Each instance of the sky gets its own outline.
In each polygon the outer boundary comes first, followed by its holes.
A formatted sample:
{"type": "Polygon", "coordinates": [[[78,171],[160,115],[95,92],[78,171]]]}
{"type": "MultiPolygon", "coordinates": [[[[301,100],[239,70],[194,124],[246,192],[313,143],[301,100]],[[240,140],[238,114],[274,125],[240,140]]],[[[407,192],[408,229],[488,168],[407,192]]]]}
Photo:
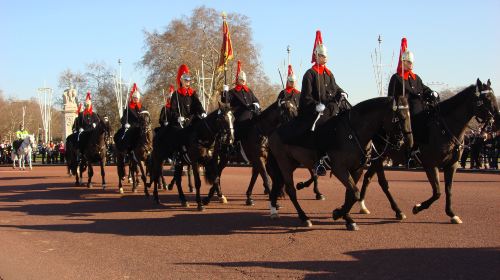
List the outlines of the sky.
{"type": "Polygon", "coordinates": [[[404,35],[408,40],[408,48],[415,53],[414,71],[427,83],[438,91],[446,87],[455,88],[470,85],[479,78],[485,81],[489,78],[496,94],[500,94],[500,16],[500,0],[410,1],[338,1],[334,0],[300,1],[152,1],[148,0],[134,1],[95,0],[79,1],[32,1],[0,0],[0,88],[6,97],[29,99],[37,96],[37,89],[46,86],[54,89],[55,94],[62,95],[63,89],[58,88],[58,77],[66,68],[76,72],[84,72],[87,64],[100,61],[118,70],[118,59],[122,60],[122,76],[127,80],[138,81],[140,88],[144,83],[147,71],[137,65],[145,52],[144,31],[164,31],[171,20],[190,16],[193,9],[202,5],[221,11],[246,15],[250,19],[254,43],[259,47],[263,69],[273,83],[279,84],[278,66],[282,68],[287,58],[286,46],[291,46],[291,62],[297,74],[301,75],[311,66],[310,61],[316,30],[321,30],[324,44],[328,47],[329,60],[327,64],[334,74],[337,82],[348,94],[352,104],[378,96],[371,55],[378,46],[377,37],[382,35],[381,54],[386,75],[394,73],[401,39],[404,35]]]}

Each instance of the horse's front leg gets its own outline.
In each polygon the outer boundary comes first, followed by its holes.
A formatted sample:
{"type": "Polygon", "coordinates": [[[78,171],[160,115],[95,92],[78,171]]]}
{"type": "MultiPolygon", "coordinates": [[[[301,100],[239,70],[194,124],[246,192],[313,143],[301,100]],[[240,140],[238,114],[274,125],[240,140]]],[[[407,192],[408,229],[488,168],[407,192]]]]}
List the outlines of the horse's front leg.
{"type": "Polygon", "coordinates": [[[197,207],[198,211],[203,211],[204,209],[204,207],[202,201],[200,192],[201,186],[201,181],[199,173],[199,167],[198,163],[193,163],[192,166],[194,180],[196,193],[196,197],[197,207]]]}
{"type": "Polygon", "coordinates": [[[452,204],[451,200],[452,196],[452,190],[453,178],[455,173],[458,166],[457,162],[452,165],[448,167],[444,168],[445,187],[446,201],[446,206],[445,210],[447,215],[451,218],[451,223],[456,224],[460,224],[463,222],[462,221],[459,216],[456,215],[452,209],[452,204]]]}
{"type": "Polygon", "coordinates": [[[358,181],[354,179],[346,168],[342,165],[333,163],[332,171],[340,182],[346,187],[344,203],[340,208],[337,208],[332,211],[332,218],[335,220],[342,218],[345,220],[347,229],[353,231],[359,230],[359,228],[349,214],[349,212],[353,205],[358,199],[359,195],[359,191],[357,194],[356,181],[358,181]]]}
{"type": "Polygon", "coordinates": [[[93,171],[93,167],[91,162],[89,160],[88,165],[88,179],[87,188],[92,188],[93,185],[92,184],[93,171]]]}
{"type": "Polygon", "coordinates": [[[103,191],[106,187],[105,172],[105,166],[106,162],[105,158],[100,161],[100,168],[102,181],[102,185],[103,191]]]}
{"type": "Polygon", "coordinates": [[[175,165],[174,174],[174,180],[175,180],[178,192],[179,198],[183,207],[189,207],[189,204],[186,199],[182,188],[182,179],[183,165],[180,163],[179,163],[175,165]]]}
{"type": "Polygon", "coordinates": [[[254,187],[256,181],[258,176],[258,172],[256,168],[257,167],[252,166],[251,171],[252,172],[251,177],[248,188],[247,187],[246,195],[247,199],[246,200],[246,205],[249,206],[254,206],[255,204],[252,198],[253,187],[254,187]]]}
{"type": "Polygon", "coordinates": [[[424,166],[425,171],[428,178],[428,180],[432,187],[433,193],[431,197],[427,200],[423,202],[420,204],[416,204],[413,208],[413,214],[417,214],[421,211],[425,209],[427,209],[431,206],[433,202],[439,199],[441,195],[440,191],[439,178],[439,171],[437,167],[426,167],[424,166]]]}

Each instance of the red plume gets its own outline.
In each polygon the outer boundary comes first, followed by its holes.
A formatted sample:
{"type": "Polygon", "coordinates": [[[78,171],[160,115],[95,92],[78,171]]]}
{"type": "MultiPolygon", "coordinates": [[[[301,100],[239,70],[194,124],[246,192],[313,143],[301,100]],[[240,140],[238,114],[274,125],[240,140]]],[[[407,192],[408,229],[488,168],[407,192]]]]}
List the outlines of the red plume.
{"type": "Polygon", "coordinates": [[[241,62],[239,59],[237,62],[236,80],[235,81],[236,84],[238,81],[239,74],[241,71],[241,62]]]}
{"type": "Polygon", "coordinates": [[[91,100],[91,94],[89,90],[86,95],[86,101],[91,100]]]}
{"type": "MultiPolygon", "coordinates": [[[[93,107],[91,103],[90,106],[83,111],[84,116],[85,115],[90,115],[93,113],[93,107]]],[[[89,101],[91,102],[91,95],[90,91],[88,91],[86,97],[86,102],[89,101]]]]}
{"type": "Polygon", "coordinates": [[[81,107],[82,109],[83,104],[84,103],[80,102],[77,109],[77,116],[81,111],[81,107]]]}
{"type": "Polygon", "coordinates": [[[401,41],[401,45],[399,57],[397,69],[397,73],[401,73],[402,69],[402,57],[403,53],[407,50],[407,40],[404,36],[401,41]]]}
{"type": "Polygon", "coordinates": [[[177,80],[177,86],[180,90],[181,86],[181,84],[180,79],[181,81],[181,76],[186,73],[190,74],[189,73],[189,68],[184,64],[183,64],[179,67],[176,82],[177,80]]]}
{"type": "Polygon", "coordinates": [[[293,76],[293,70],[291,65],[288,65],[288,72],[287,77],[293,76]]]}
{"type": "Polygon", "coordinates": [[[316,36],[313,48],[312,57],[311,63],[316,63],[316,57],[315,53],[316,47],[318,44],[323,44],[321,32],[322,31],[318,30],[316,32],[316,36]]]}
{"type": "Polygon", "coordinates": [[[136,83],[134,83],[129,95],[129,99],[130,101],[132,100],[132,96],[135,91],[137,91],[137,87],[136,83]]]}
{"type": "Polygon", "coordinates": [[[171,95],[175,90],[174,86],[171,84],[170,83],[169,92],[171,95]]]}
{"type": "Polygon", "coordinates": [[[138,91],[138,88],[136,83],[134,83],[130,93],[129,96],[129,108],[131,109],[135,109],[136,107],[141,110],[142,104],[140,101],[136,103],[133,102],[133,97],[132,97],[135,92],[138,91]]]}

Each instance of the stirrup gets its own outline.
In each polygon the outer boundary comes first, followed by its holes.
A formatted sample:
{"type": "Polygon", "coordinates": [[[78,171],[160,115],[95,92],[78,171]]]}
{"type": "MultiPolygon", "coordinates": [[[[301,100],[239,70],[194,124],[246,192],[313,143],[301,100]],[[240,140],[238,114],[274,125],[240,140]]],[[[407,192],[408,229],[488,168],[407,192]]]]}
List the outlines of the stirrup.
{"type": "Polygon", "coordinates": [[[322,157],[319,161],[314,164],[313,168],[315,175],[320,176],[325,176],[327,174],[325,164],[326,164],[322,157]]]}
{"type": "Polygon", "coordinates": [[[410,154],[408,159],[407,166],[408,169],[413,168],[415,168],[417,164],[422,166],[422,162],[420,158],[421,153],[418,147],[416,150],[412,150],[410,154]],[[413,161],[413,165],[412,163],[413,161]]]}

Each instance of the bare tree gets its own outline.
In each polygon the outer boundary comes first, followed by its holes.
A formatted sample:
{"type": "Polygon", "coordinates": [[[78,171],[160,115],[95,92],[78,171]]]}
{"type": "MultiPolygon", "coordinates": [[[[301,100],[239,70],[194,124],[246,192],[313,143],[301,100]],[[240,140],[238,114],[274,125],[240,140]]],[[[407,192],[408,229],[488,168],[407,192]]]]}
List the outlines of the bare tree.
{"type": "MultiPolygon", "coordinates": [[[[203,59],[205,77],[212,79],[205,84],[205,96],[211,104],[215,104],[224,83],[224,73],[217,71],[222,34],[221,30],[222,20],[220,11],[202,6],[193,10],[191,15],[172,20],[163,32],[154,31],[150,32],[144,30],[146,51],[139,64],[149,70],[146,82],[150,88],[151,98],[147,98],[147,102],[154,102],[151,106],[161,107],[158,103],[162,104],[161,89],[168,89],[169,84],[175,84],[178,67],[182,64],[188,65],[194,78],[193,86],[198,87],[197,81],[201,73],[201,63],[203,59]]],[[[259,52],[253,41],[249,18],[243,14],[231,13],[227,17],[232,40],[235,59],[228,64],[227,83],[230,85],[234,84],[236,65],[237,59],[242,61],[244,70],[247,74],[249,85],[265,106],[275,100],[280,86],[272,85],[264,73],[261,66],[259,52]]]]}

